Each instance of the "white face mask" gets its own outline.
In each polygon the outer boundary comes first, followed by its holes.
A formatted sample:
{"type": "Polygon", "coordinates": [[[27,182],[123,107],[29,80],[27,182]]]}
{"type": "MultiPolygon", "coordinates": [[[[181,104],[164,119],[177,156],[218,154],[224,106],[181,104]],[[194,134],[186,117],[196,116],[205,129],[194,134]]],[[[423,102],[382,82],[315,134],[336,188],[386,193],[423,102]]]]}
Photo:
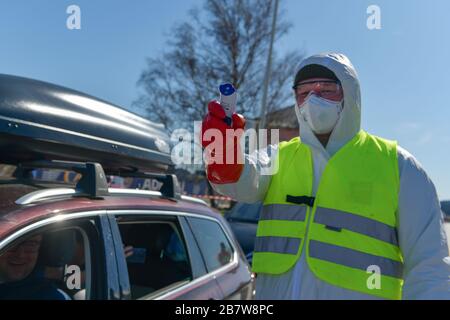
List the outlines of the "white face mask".
{"type": "Polygon", "coordinates": [[[311,128],[314,133],[321,134],[327,133],[331,132],[334,128],[338,120],[343,107],[342,104],[343,100],[338,102],[333,101],[321,98],[312,93],[306,98],[306,99],[300,107],[300,113],[311,128]]]}

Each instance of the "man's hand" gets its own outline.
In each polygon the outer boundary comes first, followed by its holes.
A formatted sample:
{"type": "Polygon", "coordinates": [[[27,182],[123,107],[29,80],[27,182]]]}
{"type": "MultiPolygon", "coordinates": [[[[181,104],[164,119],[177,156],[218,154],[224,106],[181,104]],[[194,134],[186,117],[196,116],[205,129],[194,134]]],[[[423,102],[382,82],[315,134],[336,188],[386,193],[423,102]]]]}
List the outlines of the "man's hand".
{"type": "Polygon", "coordinates": [[[217,184],[222,184],[233,183],[238,181],[243,169],[243,160],[240,148],[239,141],[245,126],[245,119],[242,115],[235,113],[232,115],[231,119],[227,117],[223,108],[218,101],[214,100],[208,104],[208,112],[202,123],[201,142],[203,147],[206,148],[206,156],[207,164],[206,168],[208,181],[217,184]],[[209,141],[205,140],[205,133],[210,129],[214,129],[219,130],[222,136],[223,145],[219,145],[215,142],[213,150],[207,147],[214,141],[209,141]],[[227,154],[231,157],[231,153],[234,155],[231,162],[229,159],[227,164],[227,154]],[[229,138],[225,137],[228,129],[229,138]],[[235,132],[233,130],[240,130],[235,132]],[[237,133],[234,135],[231,133],[237,133]]]}

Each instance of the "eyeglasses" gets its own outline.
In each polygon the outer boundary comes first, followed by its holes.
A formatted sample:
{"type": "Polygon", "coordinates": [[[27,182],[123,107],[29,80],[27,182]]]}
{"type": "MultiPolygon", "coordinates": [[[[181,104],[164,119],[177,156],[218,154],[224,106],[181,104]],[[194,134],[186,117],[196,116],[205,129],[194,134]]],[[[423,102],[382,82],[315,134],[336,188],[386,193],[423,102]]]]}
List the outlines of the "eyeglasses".
{"type": "Polygon", "coordinates": [[[300,104],[304,102],[304,101],[311,91],[323,98],[335,101],[338,101],[342,99],[342,90],[341,86],[338,82],[331,80],[327,81],[323,80],[322,81],[318,81],[304,82],[294,87],[295,95],[298,103],[300,104]]]}
{"type": "Polygon", "coordinates": [[[10,253],[14,253],[17,252],[21,247],[25,253],[35,253],[39,252],[41,241],[29,240],[22,242],[13,247],[6,251],[10,253]]]}

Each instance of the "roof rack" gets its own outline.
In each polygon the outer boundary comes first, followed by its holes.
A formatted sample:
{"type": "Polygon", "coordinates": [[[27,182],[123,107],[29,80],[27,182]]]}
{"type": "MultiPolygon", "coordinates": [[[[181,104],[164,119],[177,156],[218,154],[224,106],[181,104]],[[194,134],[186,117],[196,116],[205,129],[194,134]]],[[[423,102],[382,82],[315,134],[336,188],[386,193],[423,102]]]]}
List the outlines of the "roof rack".
{"type": "MultiPolygon", "coordinates": [[[[18,164],[16,171],[14,172],[14,176],[19,179],[25,179],[30,177],[31,171],[38,168],[55,169],[59,169],[73,171],[82,175],[81,179],[76,184],[74,193],[67,188],[59,188],[59,191],[50,192],[45,190],[36,191],[33,195],[32,200],[46,198],[50,196],[58,196],[70,194],[76,196],[88,196],[92,198],[100,198],[114,194],[119,194],[119,192],[114,192],[115,189],[109,189],[105,173],[101,165],[102,164],[89,162],[85,163],[53,160],[41,160],[37,161],[27,162],[18,164]]],[[[108,171],[108,174],[117,175],[123,177],[133,177],[151,179],[155,179],[162,183],[159,195],[163,197],[176,200],[182,198],[178,181],[175,175],[171,174],[147,173],[135,171],[108,171]]]]}
{"type": "Polygon", "coordinates": [[[109,170],[107,173],[110,175],[114,175],[122,177],[127,177],[149,179],[154,179],[162,183],[160,190],[159,190],[164,197],[180,199],[181,197],[181,190],[176,175],[172,174],[149,173],[137,171],[117,170],[109,170]]]}
{"type": "MultiPolygon", "coordinates": [[[[66,196],[68,197],[85,196],[85,193],[75,189],[71,188],[52,188],[48,189],[38,190],[27,194],[21,197],[15,201],[16,204],[21,205],[26,205],[49,199],[62,197],[66,196]]],[[[109,196],[133,196],[149,198],[150,197],[163,197],[162,193],[158,191],[144,190],[134,189],[112,188],[108,188],[109,196]]],[[[204,200],[188,196],[181,195],[181,200],[187,201],[199,204],[208,205],[204,200]]]]}
{"type": "Polygon", "coordinates": [[[52,160],[39,160],[37,161],[27,162],[18,164],[16,171],[14,173],[14,177],[21,179],[29,178],[31,171],[38,168],[56,169],[69,170],[83,175],[76,185],[75,189],[87,196],[94,198],[100,198],[108,195],[108,185],[105,174],[101,165],[98,163],[87,162],[87,163],[52,160]]]}

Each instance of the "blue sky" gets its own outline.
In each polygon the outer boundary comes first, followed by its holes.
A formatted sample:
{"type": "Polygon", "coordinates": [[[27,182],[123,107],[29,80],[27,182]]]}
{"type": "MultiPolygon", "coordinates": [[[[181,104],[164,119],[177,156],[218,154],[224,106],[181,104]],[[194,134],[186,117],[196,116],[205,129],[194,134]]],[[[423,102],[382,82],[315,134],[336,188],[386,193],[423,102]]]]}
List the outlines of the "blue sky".
{"type": "MultiPolygon", "coordinates": [[[[360,76],[363,103],[362,122],[364,128],[374,134],[396,140],[417,157],[433,180],[442,199],[450,199],[450,68],[447,61],[450,56],[450,1],[444,0],[332,0],[285,0],[282,4],[287,19],[294,24],[290,34],[277,44],[276,51],[302,50],[309,54],[326,51],[342,52],[349,56],[360,76]],[[368,5],[377,4],[381,10],[381,30],[369,30],[366,25],[368,5]]],[[[56,83],[89,93],[127,108],[138,95],[136,82],[145,64],[145,58],[159,55],[164,49],[173,24],[187,19],[187,11],[194,6],[202,4],[203,0],[135,0],[131,1],[79,0],[0,0],[0,72],[30,77],[56,83]],[[66,25],[66,7],[76,3],[81,9],[81,30],[67,30],[66,25]]]]}

